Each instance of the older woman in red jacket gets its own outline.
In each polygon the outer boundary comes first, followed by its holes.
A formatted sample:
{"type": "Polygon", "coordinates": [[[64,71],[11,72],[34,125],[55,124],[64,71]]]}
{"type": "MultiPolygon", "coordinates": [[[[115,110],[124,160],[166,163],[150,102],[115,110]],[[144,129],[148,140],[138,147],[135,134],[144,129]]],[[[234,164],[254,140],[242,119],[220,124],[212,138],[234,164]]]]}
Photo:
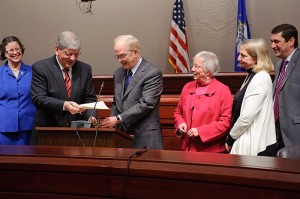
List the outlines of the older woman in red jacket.
{"type": "Polygon", "coordinates": [[[232,106],[232,98],[231,93],[228,87],[217,80],[214,76],[219,72],[220,68],[217,56],[213,52],[202,51],[195,55],[193,59],[192,70],[194,77],[194,81],[188,83],[183,87],[179,101],[174,113],[176,131],[176,135],[182,138],[181,150],[186,151],[217,152],[225,152],[225,148],[224,146],[226,137],[230,126],[232,106]]]}

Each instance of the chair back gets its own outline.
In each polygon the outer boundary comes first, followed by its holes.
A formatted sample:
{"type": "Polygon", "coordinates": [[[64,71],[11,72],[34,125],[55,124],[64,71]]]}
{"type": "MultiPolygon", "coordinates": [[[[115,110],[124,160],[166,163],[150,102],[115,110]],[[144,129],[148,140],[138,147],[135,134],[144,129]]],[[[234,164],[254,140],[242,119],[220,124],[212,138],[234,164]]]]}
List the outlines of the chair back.
{"type": "Polygon", "coordinates": [[[277,157],[286,158],[300,159],[300,146],[296,145],[293,146],[285,147],[279,150],[276,155],[277,157]]]}

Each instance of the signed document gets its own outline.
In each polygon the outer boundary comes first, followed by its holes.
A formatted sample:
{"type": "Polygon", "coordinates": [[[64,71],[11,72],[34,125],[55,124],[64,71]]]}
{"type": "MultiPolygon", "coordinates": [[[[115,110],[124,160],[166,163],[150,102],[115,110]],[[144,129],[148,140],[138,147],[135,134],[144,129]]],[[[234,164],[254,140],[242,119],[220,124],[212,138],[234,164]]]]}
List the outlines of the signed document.
{"type": "Polygon", "coordinates": [[[103,101],[98,101],[95,108],[95,104],[96,102],[91,103],[87,103],[79,105],[81,107],[79,108],[86,109],[95,109],[93,108],[98,109],[109,109],[103,101]]]}

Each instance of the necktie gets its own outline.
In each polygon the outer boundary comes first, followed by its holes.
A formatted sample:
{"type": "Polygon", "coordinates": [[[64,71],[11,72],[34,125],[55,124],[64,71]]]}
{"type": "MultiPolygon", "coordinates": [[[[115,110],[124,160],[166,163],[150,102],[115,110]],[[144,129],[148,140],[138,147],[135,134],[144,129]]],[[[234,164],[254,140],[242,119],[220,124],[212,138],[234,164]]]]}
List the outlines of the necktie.
{"type": "Polygon", "coordinates": [[[282,64],[281,69],[278,80],[276,85],[274,97],[274,113],[275,123],[279,118],[279,95],[283,79],[284,78],[286,65],[288,64],[288,61],[284,61],[282,64]]]}
{"type": "Polygon", "coordinates": [[[127,73],[125,80],[124,87],[124,92],[125,92],[127,88],[130,83],[132,76],[132,72],[130,69],[127,73]]]}
{"type": "Polygon", "coordinates": [[[71,80],[68,71],[69,73],[69,69],[63,69],[63,70],[65,73],[65,78],[64,79],[67,92],[68,96],[68,98],[70,98],[71,90],[72,81],[71,80]]]}

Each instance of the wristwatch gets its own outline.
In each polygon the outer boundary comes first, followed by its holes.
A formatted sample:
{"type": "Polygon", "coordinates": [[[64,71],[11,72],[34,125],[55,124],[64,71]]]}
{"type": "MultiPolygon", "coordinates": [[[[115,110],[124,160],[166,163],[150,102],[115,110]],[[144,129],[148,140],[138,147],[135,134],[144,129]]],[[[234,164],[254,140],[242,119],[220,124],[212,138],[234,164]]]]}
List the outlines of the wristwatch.
{"type": "Polygon", "coordinates": [[[118,124],[119,123],[123,122],[122,121],[120,115],[118,115],[119,116],[116,116],[118,124]]]}

